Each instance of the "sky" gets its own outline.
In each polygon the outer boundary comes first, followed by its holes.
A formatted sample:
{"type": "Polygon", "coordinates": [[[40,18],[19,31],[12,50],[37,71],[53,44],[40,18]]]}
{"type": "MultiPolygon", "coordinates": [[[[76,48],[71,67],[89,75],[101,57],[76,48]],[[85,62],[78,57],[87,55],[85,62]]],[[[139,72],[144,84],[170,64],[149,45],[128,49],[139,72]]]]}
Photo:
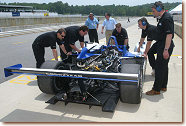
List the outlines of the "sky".
{"type": "MultiPolygon", "coordinates": [[[[34,3],[46,3],[53,2],[62,1],[64,3],[68,3],[70,5],[98,5],[96,4],[101,5],[113,5],[111,4],[120,5],[125,5],[132,6],[141,5],[149,3],[153,3],[159,0],[0,0],[1,3],[8,3],[19,2],[34,3]]],[[[164,3],[167,2],[171,3],[176,2],[182,2],[182,0],[160,0],[164,3]]]]}

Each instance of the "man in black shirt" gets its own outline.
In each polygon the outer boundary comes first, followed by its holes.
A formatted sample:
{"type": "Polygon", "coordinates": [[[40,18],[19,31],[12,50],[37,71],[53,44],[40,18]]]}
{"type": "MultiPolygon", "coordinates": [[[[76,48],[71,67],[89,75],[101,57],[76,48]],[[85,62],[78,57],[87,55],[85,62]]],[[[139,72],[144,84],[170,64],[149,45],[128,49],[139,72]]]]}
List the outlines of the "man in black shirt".
{"type": "Polygon", "coordinates": [[[141,27],[142,31],[141,37],[140,41],[139,46],[137,50],[137,52],[140,52],[140,49],[143,44],[144,41],[147,36],[147,43],[146,48],[143,55],[146,57],[147,57],[148,54],[148,56],[149,61],[151,68],[152,66],[152,73],[150,74],[154,75],[155,71],[155,58],[154,54],[158,53],[157,52],[157,42],[155,42],[152,46],[151,48],[151,44],[154,39],[155,40],[157,41],[159,38],[160,37],[159,34],[157,27],[148,23],[147,19],[143,17],[144,18],[142,18],[138,20],[138,25],[140,29],[141,27]]]}
{"type": "Polygon", "coordinates": [[[161,36],[160,37],[159,36],[160,40],[158,40],[157,49],[157,56],[155,68],[155,79],[153,87],[151,91],[146,92],[147,95],[156,95],[160,94],[160,91],[167,91],[168,73],[168,66],[169,60],[173,50],[174,46],[173,40],[172,40],[174,36],[174,23],[173,19],[169,13],[165,12],[164,7],[161,1],[157,1],[159,2],[155,2],[155,3],[152,7],[152,11],[155,17],[160,17],[158,22],[157,27],[159,31],[161,36]]]}
{"type": "Polygon", "coordinates": [[[62,48],[62,41],[64,38],[66,34],[66,31],[65,30],[61,28],[62,29],[60,29],[56,32],[48,32],[41,35],[36,38],[32,45],[32,47],[36,61],[36,68],[40,68],[40,67],[45,61],[44,55],[45,53],[45,47],[50,47],[52,49],[53,55],[56,61],[58,60],[58,56],[56,48],[56,41],[58,45],[62,48]]]}
{"type": "Polygon", "coordinates": [[[62,59],[66,59],[67,57],[68,56],[72,54],[72,49],[73,49],[78,52],[81,52],[81,50],[76,47],[75,43],[78,39],[79,40],[81,48],[85,47],[84,46],[84,37],[88,32],[88,27],[84,25],[80,27],[78,26],[72,26],[65,28],[66,34],[65,39],[64,37],[64,42],[62,44],[62,48],[60,48],[61,56],[62,59]]]}
{"type": "Polygon", "coordinates": [[[113,36],[115,36],[118,43],[118,45],[126,45],[126,49],[128,50],[129,49],[128,40],[128,36],[127,32],[125,28],[122,28],[120,23],[117,23],[116,26],[117,27],[113,30],[112,35],[113,36]]]}

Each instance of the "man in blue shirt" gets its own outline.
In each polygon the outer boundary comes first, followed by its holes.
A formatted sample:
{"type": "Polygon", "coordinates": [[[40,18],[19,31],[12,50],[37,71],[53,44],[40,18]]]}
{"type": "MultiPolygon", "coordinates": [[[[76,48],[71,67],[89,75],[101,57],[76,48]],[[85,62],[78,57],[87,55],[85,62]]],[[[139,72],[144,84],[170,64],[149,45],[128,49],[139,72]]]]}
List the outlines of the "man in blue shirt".
{"type": "Polygon", "coordinates": [[[89,35],[90,42],[95,42],[99,43],[98,38],[98,33],[97,32],[99,24],[98,20],[95,18],[93,13],[90,13],[88,18],[85,23],[86,27],[87,25],[89,29],[88,33],[89,35]]]}
{"type": "Polygon", "coordinates": [[[102,27],[102,31],[101,32],[103,35],[103,30],[105,26],[106,31],[105,32],[106,40],[106,44],[107,46],[110,36],[112,36],[112,33],[115,28],[116,23],[117,24],[115,20],[116,19],[109,17],[112,16],[108,13],[106,13],[105,16],[106,19],[104,21],[102,27]]]}

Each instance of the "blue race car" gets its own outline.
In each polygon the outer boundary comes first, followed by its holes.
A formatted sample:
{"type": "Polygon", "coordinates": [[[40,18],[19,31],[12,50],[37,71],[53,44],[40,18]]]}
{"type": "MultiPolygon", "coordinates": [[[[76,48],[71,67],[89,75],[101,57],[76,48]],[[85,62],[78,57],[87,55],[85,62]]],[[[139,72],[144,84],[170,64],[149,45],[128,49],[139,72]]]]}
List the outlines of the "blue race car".
{"type": "Polygon", "coordinates": [[[114,111],[118,101],[120,99],[121,102],[134,104],[138,104],[141,102],[142,90],[146,65],[146,61],[144,57],[139,54],[131,53],[126,50],[126,46],[122,45],[118,45],[115,37],[111,35],[108,45],[106,46],[93,43],[94,44],[86,44],[86,47],[83,48],[80,54],[74,54],[70,57],[68,57],[68,63],[66,60],[60,61],[47,61],[43,63],[40,69],[34,68],[22,68],[21,64],[16,65],[5,68],[5,76],[7,77],[13,74],[23,74],[36,75],[39,88],[43,93],[50,94],[54,94],[54,97],[48,100],[47,103],[54,104],[59,101],[64,101],[66,104],[70,102],[82,104],[86,104],[90,107],[94,105],[98,106],[102,106],[102,111],[110,112],[114,111]],[[114,39],[116,45],[111,45],[110,42],[111,39],[114,39]]]}

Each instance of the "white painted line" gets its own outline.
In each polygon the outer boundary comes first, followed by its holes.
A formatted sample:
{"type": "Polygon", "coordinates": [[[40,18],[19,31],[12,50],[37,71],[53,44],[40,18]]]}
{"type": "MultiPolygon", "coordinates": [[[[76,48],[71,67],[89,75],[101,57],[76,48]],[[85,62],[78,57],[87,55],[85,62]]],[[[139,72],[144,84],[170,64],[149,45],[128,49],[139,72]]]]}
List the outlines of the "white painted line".
{"type": "Polygon", "coordinates": [[[65,26],[63,25],[58,25],[60,26],[56,26],[44,27],[36,28],[28,29],[20,30],[8,31],[4,32],[0,32],[0,38],[6,37],[13,36],[21,35],[31,33],[43,32],[47,31],[58,30],[59,28],[63,28],[65,26]]]}
{"type": "Polygon", "coordinates": [[[179,59],[182,59],[182,56],[178,56],[179,59]]]}

